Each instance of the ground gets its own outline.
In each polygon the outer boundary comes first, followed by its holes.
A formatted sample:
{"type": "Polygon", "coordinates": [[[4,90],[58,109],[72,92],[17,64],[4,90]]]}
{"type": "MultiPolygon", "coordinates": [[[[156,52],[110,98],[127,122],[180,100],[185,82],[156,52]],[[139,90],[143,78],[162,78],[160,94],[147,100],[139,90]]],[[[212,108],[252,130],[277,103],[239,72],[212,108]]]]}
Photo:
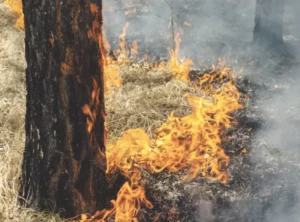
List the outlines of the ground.
{"type": "Polygon", "coordinates": [[[25,98],[26,94],[25,85],[25,68],[24,45],[24,33],[15,27],[16,18],[9,11],[8,6],[4,5],[2,0],[0,2],[0,49],[0,110],[1,114],[0,119],[0,203],[0,221],[21,221],[59,221],[57,216],[49,214],[37,212],[31,209],[25,209],[18,205],[17,201],[19,185],[19,178],[21,174],[21,167],[25,138],[24,124],[25,114],[25,98]]]}
{"type": "MultiPolygon", "coordinates": [[[[258,48],[252,48],[251,43],[255,1],[226,1],[239,3],[229,16],[225,17],[229,20],[215,18],[217,14],[224,16],[224,7],[211,7],[210,1],[200,1],[208,3],[203,8],[202,12],[205,19],[199,20],[198,32],[186,33],[183,46],[184,55],[191,53],[198,56],[199,63],[211,57],[216,61],[217,56],[224,56],[235,69],[243,68],[242,75],[249,80],[241,79],[240,89],[250,95],[251,99],[245,110],[237,115],[237,119],[242,123],[241,129],[252,128],[256,129],[244,159],[240,154],[233,157],[230,166],[230,171],[234,178],[228,186],[201,178],[189,183],[181,183],[178,174],[163,174],[147,177],[151,184],[149,196],[156,203],[177,199],[185,211],[193,201],[195,218],[204,221],[257,222],[266,222],[299,221],[299,178],[299,116],[300,111],[299,82],[299,39],[296,35],[300,32],[292,13],[287,13],[284,39],[289,49],[284,51],[296,55],[293,59],[289,55],[262,51],[258,48]],[[205,38],[196,46],[194,40],[198,38],[205,38]]],[[[63,221],[55,214],[38,212],[20,207],[17,202],[21,161],[24,144],[25,84],[25,71],[23,32],[15,28],[15,18],[9,11],[7,6],[0,0],[0,110],[1,114],[0,119],[0,221],[32,222],[47,221],[63,221]]],[[[194,89],[184,82],[170,77],[170,73],[162,71],[154,72],[143,66],[132,64],[119,67],[123,82],[122,87],[114,90],[106,99],[107,121],[110,142],[120,136],[123,131],[134,128],[143,128],[151,138],[153,130],[165,122],[171,111],[175,110],[176,114],[182,116],[190,112],[190,108],[184,96],[185,92],[194,92],[194,89]]],[[[234,144],[249,139],[244,132],[236,131],[231,134],[234,144]]],[[[115,27],[109,31],[117,36],[124,24],[119,24],[119,20],[125,21],[115,16],[115,27]]],[[[151,46],[158,48],[158,53],[163,48],[167,54],[166,45],[153,43],[153,36],[145,38],[151,46]]],[[[128,31],[133,41],[140,34],[135,32],[140,26],[139,22],[129,26],[134,31],[128,31]]],[[[169,8],[161,7],[158,15],[169,19],[169,8]]],[[[143,32],[151,33],[155,36],[157,32],[145,26],[143,32]]],[[[151,22],[163,21],[156,16],[151,22]]],[[[148,215],[153,214],[144,209],[142,214],[148,215]]],[[[192,21],[198,21],[196,16],[191,15],[192,21]]],[[[159,33],[164,37],[167,31],[159,33]]],[[[229,4],[224,5],[231,10],[229,4]]],[[[141,42],[145,39],[136,39],[141,42]]]]}

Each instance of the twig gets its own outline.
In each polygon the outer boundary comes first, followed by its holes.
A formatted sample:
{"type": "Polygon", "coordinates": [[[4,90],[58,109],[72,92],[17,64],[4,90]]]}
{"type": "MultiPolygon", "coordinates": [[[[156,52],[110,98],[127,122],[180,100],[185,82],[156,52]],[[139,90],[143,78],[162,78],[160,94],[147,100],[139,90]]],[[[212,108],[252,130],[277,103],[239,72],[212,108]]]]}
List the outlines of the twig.
{"type": "Polygon", "coordinates": [[[171,5],[170,3],[171,11],[171,26],[172,30],[173,44],[173,49],[174,53],[176,49],[175,37],[174,22],[174,0],[171,0],[171,5]]]}
{"type": "Polygon", "coordinates": [[[156,16],[167,21],[169,21],[169,20],[163,17],[158,14],[153,14],[156,16]]]}

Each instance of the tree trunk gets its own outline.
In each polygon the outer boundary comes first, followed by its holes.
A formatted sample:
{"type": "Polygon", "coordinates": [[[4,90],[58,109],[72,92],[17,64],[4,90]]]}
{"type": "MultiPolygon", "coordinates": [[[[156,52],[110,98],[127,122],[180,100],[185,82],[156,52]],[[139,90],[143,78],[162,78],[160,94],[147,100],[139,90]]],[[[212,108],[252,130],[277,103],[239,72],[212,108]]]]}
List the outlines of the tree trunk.
{"type": "Polygon", "coordinates": [[[51,210],[60,211],[62,215],[68,217],[83,213],[92,213],[99,209],[103,208],[106,201],[104,195],[106,187],[105,129],[104,124],[105,113],[104,108],[103,80],[102,33],[102,0],[23,0],[23,9],[25,20],[25,45],[27,66],[26,73],[27,98],[26,129],[26,143],[22,168],[23,172],[20,193],[22,203],[29,207],[51,210]]]}
{"type": "Polygon", "coordinates": [[[285,0],[257,0],[256,5],[255,23],[254,34],[254,43],[264,47],[275,47],[283,44],[283,18],[284,12],[285,0]]]}

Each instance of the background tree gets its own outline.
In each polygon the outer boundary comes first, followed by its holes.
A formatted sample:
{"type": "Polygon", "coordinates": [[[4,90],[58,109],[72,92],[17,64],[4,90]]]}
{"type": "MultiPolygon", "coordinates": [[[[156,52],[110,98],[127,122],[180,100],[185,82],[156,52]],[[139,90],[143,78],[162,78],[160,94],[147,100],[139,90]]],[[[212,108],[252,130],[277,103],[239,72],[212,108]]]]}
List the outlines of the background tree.
{"type": "Polygon", "coordinates": [[[106,185],[105,171],[106,167],[105,148],[104,106],[103,83],[102,35],[102,0],[23,0],[23,9],[25,21],[25,46],[27,66],[26,73],[27,99],[26,126],[26,141],[23,164],[22,184],[20,190],[21,202],[30,207],[60,211],[62,215],[68,217],[82,213],[92,213],[97,209],[103,208],[108,197],[103,195],[106,185]]]}
{"type": "Polygon", "coordinates": [[[283,43],[283,20],[284,12],[285,0],[257,0],[256,5],[255,23],[254,34],[254,43],[264,47],[272,47],[284,44],[283,43]]]}

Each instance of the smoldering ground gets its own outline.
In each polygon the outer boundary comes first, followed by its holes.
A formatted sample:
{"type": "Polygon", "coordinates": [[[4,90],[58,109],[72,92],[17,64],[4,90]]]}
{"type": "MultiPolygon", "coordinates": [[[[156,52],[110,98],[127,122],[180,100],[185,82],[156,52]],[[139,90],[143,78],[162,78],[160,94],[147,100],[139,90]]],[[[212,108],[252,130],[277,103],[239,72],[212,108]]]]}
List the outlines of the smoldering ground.
{"type": "Polygon", "coordinates": [[[172,46],[172,32],[171,17],[173,12],[175,24],[174,28],[175,32],[183,30],[181,49],[181,57],[191,57],[194,62],[194,67],[207,66],[216,62],[218,58],[222,58],[236,70],[243,69],[242,76],[252,82],[251,89],[254,93],[251,104],[251,115],[259,118],[262,123],[255,133],[250,146],[248,155],[251,171],[244,197],[235,196],[229,197],[233,201],[218,212],[213,201],[199,193],[194,217],[196,221],[265,221],[269,222],[294,221],[300,221],[300,215],[298,211],[300,204],[300,89],[300,67],[299,63],[300,49],[300,38],[299,17],[300,2],[296,0],[286,0],[284,18],[284,46],[267,50],[259,46],[252,46],[256,1],[252,0],[174,0],[173,5],[168,1],[157,0],[153,1],[139,0],[123,1],[104,2],[108,38],[116,48],[118,42],[118,36],[126,22],[130,22],[126,37],[128,41],[138,41],[141,53],[153,54],[159,57],[168,56],[167,48],[172,46]],[[128,16],[123,13],[131,10],[137,10],[128,16]],[[221,218],[220,214],[228,215],[221,218]]]}

